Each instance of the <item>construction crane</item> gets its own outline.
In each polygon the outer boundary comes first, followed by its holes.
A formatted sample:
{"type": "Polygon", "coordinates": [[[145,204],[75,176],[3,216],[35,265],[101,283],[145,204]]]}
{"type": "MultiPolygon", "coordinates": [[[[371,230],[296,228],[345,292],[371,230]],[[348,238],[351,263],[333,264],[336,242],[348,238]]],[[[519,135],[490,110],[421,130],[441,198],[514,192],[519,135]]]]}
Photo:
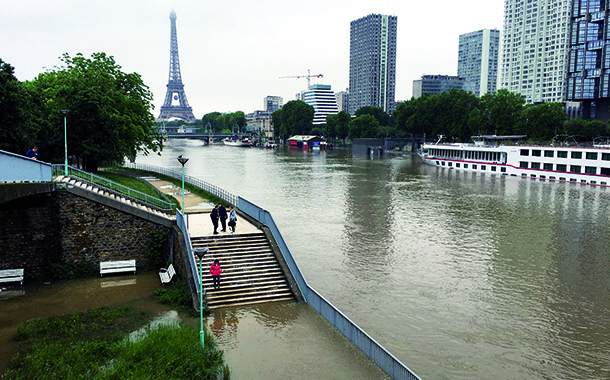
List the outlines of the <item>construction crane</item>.
{"type": "Polygon", "coordinates": [[[279,79],[294,78],[307,78],[307,90],[311,89],[310,88],[310,80],[313,76],[313,78],[318,78],[323,77],[323,74],[310,74],[310,70],[308,68],[308,74],[306,75],[289,76],[285,76],[279,77],[279,79]]]}

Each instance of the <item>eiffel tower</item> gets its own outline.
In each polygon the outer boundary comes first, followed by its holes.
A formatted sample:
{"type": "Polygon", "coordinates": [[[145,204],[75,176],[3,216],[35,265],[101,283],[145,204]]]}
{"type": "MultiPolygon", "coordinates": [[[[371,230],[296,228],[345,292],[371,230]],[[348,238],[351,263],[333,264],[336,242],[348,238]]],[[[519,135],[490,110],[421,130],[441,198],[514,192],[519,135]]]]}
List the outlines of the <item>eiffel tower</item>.
{"type": "Polygon", "coordinates": [[[172,118],[182,119],[189,123],[195,121],[192,109],[188,104],[184,90],[184,86],[182,82],[180,68],[176,24],[176,14],[173,10],[170,14],[171,28],[170,62],[169,75],[169,80],[167,86],[167,90],[164,103],[160,110],[160,114],[156,121],[166,121],[172,118]],[[172,105],[173,100],[177,101],[178,105],[172,105]]]}

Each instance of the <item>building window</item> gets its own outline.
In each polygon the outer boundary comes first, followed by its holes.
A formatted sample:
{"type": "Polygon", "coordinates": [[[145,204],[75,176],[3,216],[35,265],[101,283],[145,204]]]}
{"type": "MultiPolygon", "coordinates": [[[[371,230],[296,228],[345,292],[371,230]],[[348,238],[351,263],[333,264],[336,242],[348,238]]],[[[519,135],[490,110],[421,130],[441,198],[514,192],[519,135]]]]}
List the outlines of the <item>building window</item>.
{"type": "Polygon", "coordinates": [[[481,169],[482,171],[486,170],[486,165],[481,165],[481,169]]]}
{"type": "Polygon", "coordinates": [[[571,151],[571,158],[574,159],[581,159],[582,157],[582,152],[573,151],[572,153],[571,151]]]}
{"type": "Polygon", "coordinates": [[[530,155],[540,157],[541,155],[541,150],[532,150],[532,154],[530,155]]]}
{"type": "Polygon", "coordinates": [[[529,154],[529,149],[521,149],[520,151],[520,155],[523,156],[528,156],[529,154]]]}
{"type": "Polygon", "coordinates": [[[600,168],[600,174],[605,175],[610,175],[610,168],[600,168]]]}
{"type": "Polygon", "coordinates": [[[448,162],[448,166],[451,167],[452,167],[452,162],[448,162]]]}
{"type": "Polygon", "coordinates": [[[520,168],[528,168],[528,162],[525,162],[521,161],[520,164],[520,168]]]}
{"type": "Polygon", "coordinates": [[[496,170],[497,172],[497,167],[496,166],[492,166],[491,169],[491,171],[495,172],[496,170]]]}
{"type": "Polygon", "coordinates": [[[469,165],[465,163],[464,166],[465,170],[466,168],[467,170],[469,165]]]}
{"type": "Polygon", "coordinates": [[[456,163],[456,167],[459,168],[460,167],[460,163],[456,163]]]}
{"type": "Polygon", "coordinates": [[[547,157],[554,157],[554,151],[550,150],[545,150],[544,152],[544,156],[547,157]]]}
{"type": "Polygon", "coordinates": [[[610,161],[610,153],[602,153],[602,157],[601,159],[603,160],[610,161]]]}
{"type": "Polygon", "coordinates": [[[580,173],[581,171],[581,166],[575,165],[571,165],[570,168],[570,172],[576,173],[580,173]]]}
{"type": "Polygon", "coordinates": [[[534,169],[540,169],[540,163],[538,162],[532,162],[531,164],[531,168],[534,169]]]}
{"type": "Polygon", "coordinates": [[[475,164],[473,164],[472,167],[472,169],[477,169],[477,165],[475,164]]]}
{"type": "Polygon", "coordinates": [[[504,173],[506,172],[506,167],[501,167],[501,172],[504,173]]]}
{"type": "Polygon", "coordinates": [[[597,160],[598,156],[598,153],[596,152],[587,152],[586,155],[586,159],[591,160],[597,160]]]}
{"type": "Polygon", "coordinates": [[[545,171],[546,170],[553,170],[553,164],[548,163],[544,163],[543,167],[545,171]]]}
{"type": "Polygon", "coordinates": [[[557,151],[557,157],[560,158],[567,158],[567,151],[557,151]]]}
{"type": "Polygon", "coordinates": [[[564,164],[557,164],[556,166],[556,170],[559,171],[565,172],[567,168],[568,167],[564,164]]]}
{"type": "Polygon", "coordinates": [[[585,173],[590,174],[597,174],[597,168],[595,167],[586,166],[585,169],[585,173]]]}

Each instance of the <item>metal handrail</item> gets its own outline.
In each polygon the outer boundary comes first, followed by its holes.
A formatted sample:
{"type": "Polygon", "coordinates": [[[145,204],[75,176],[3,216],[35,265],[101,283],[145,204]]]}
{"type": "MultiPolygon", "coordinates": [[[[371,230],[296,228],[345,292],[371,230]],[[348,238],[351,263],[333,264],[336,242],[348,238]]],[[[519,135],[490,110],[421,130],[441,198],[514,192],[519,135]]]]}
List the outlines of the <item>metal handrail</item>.
{"type": "MultiPolygon", "coordinates": [[[[237,206],[238,197],[231,193],[215,185],[209,183],[198,178],[187,175],[184,176],[185,183],[188,183],[213,195],[232,205],[237,206]]],[[[175,179],[182,180],[182,173],[179,171],[169,169],[152,165],[133,163],[126,163],[122,166],[129,168],[159,173],[175,179]]]]}
{"type": "MultiPolygon", "coordinates": [[[[70,166],[68,166],[68,176],[75,177],[96,185],[97,186],[122,194],[130,198],[153,206],[163,210],[172,210],[172,203],[138,191],[105,178],[70,166]]],[[[54,178],[65,175],[65,166],[61,164],[59,165],[53,165],[53,176],[54,178]]]]}

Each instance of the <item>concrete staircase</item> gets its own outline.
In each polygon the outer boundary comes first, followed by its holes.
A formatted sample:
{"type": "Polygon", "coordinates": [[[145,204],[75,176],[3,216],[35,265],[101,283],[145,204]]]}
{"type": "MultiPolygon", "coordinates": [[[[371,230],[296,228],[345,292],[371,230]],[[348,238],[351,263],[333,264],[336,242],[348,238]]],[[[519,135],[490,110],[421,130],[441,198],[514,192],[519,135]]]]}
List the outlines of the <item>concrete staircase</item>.
{"type": "Polygon", "coordinates": [[[294,295],[265,235],[261,232],[254,233],[234,234],[226,234],[191,238],[193,248],[206,247],[210,250],[203,259],[203,284],[206,290],[208,307],[212,309],[227,307],[270,302],[295,300],[294,295]],[[208,270],[214,259],[218,259],[223,270],[220,289],[212,289],[212,278],[208,270]]]}
{"type": "Polygon", "coordinates": [[[55,182],[64,184],[68,187],[76,187],[91,193],[105,197],[136,208],[166,219],[175,219],[175,216],[171,210],[161,210],[153,206],[139,200],[132,198],[120,193],[103,187],[99,187],[95,184],[89,182],[76,177],[66,176],[58,176],[55,180],[55,182]]]}

